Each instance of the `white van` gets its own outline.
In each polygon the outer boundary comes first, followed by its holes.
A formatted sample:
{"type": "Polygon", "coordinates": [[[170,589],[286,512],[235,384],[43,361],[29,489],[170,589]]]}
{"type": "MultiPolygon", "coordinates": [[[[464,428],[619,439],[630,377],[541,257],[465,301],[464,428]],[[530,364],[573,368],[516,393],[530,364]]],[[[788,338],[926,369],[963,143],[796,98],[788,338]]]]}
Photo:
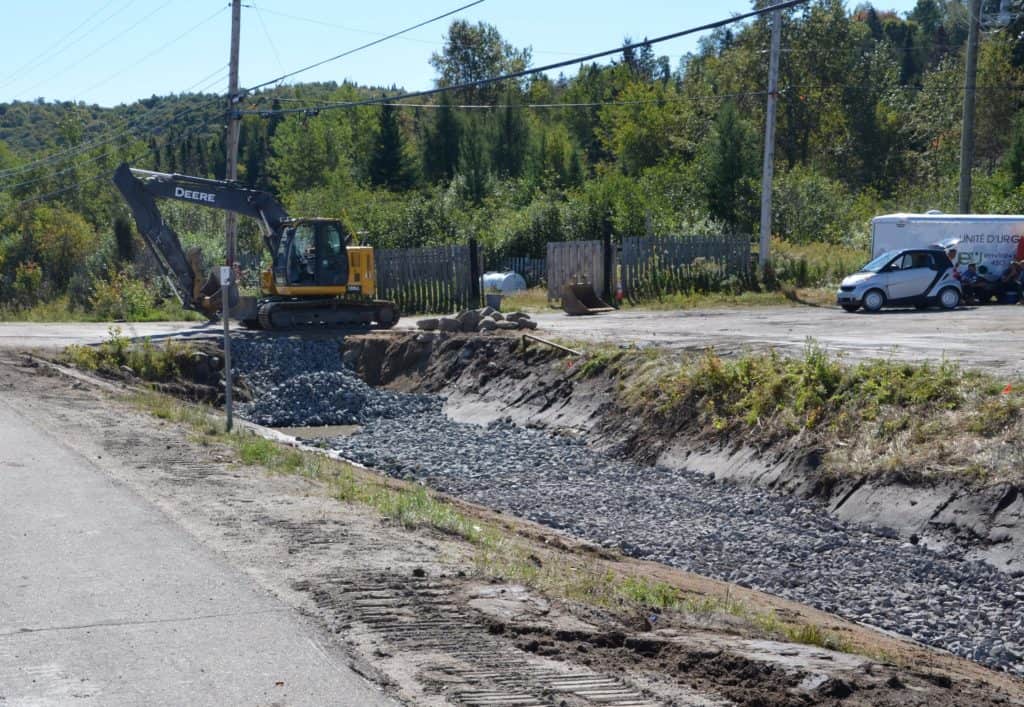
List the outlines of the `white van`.
{"type": "Polygon", "coordinates": [[[940,212],[930,212],[926,214],[892,214],[872,218],[872,259],[886,252],[912,248],[924,248],[953,239],[959,240],[956,263],[962,270],[969,263],[975,263],[980,274],[988,280],[998,279],[1013,260],[1023,256],[1018,250],[1024,231],[1024,215],[944,214],[940,212]]]}

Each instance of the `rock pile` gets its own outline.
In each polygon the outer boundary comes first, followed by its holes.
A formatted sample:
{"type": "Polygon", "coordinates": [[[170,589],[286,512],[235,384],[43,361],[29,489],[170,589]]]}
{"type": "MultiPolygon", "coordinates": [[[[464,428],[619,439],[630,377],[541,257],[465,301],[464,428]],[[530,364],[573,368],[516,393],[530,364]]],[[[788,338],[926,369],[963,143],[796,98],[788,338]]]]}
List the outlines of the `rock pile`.
{"type": "Polygon", "coordinates": [[[537,329],[537,324],[528,314],[521,312],[514,312],[506,315],[490,307],[463,310],[458,315],[451,317],[430,318],[419,320],[417,324],[418,328],[425,331],[460,332],[469,333],[502,330],[537,329]]]}
{"type": "Polygon", "coordinates": [[[272,339],[240,339],[232,344],[238,370],[250,385],[254,401],[238,405],[239,415],[258,424],[275,427],[362,424],[375,419],[385,418],[389,419],[440,411],[444,399],[433,396],[406,394],[373,388],[342,364],[339,340],[272,339]]]}

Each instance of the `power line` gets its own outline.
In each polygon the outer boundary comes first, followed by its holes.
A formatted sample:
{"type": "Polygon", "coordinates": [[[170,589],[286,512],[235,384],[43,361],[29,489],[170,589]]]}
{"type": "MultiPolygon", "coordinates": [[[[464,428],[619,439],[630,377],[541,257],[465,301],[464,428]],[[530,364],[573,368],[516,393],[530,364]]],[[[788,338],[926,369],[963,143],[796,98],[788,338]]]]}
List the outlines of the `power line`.
{"type": "MultiPolygon", "coordinates": [[[[386,33],[357,28],[316,19],[273,10],[252,4],[246,6],[261,12],[289,19],[330,28],[356,33],[383,37],[386,33]]],[[[414,37],[403,36],[399,39],[409,42],[431,45],[437,47],[444,46],[444,42],[414,37]]],[[[573,56],[574,52],[546,50],[531,47],[531,53],[536,54],[573,56]]]]}
{"type": "MultiPolygon", "coordinates": [[[[0,186],[0,191],[13,191],[20,188],[43,182],[58,176],[72,172],[86,165],[100,161],[109,155],[101,153],[87,159],[81,160],[65,168],[14,184],[0,186]]],[[[150,130],[154,131],[170,125],[190,113],[203,110],[199,107],[192,107],[182,111],[160,124],[151,126],[150,130]]],[[[206,127],[222,114],[219,110],[203,118],[199,125],[189,127],[185,133],[192,132],[206,127]]],[[[124,131],[101,144],[92,149],[105,146],[128,134],[129,131],[124,131]]],[[[217,105],[208,105],[205,110],[209,111],[214,108],[219,108],[219,104],[222,99],[218,98],[217,105]]]]}
{"type": "Polygon", "coordinates": [[[49,47],[24,63],[19,66],[10,73],[1,78],[6,81],[9,78],[22,75],[26,69],[30,67],[34,63],[50,54],[55,47],[60,47],[81,28],[86,25],[94,18],[115,2],[115,0],[109,0],[98,9],[91,13],[88,17],[58,39],[49,47]]]}
{"type": "Polygon", "coordinates": [[[188,29],[162,45],[141,57],[132,61],[131,65],[127,66],[115,73],[85,89],[82,93],[87,94],[97,88],[106,84],[163,51],[192,33],[218,16],[228,9],[224,6],[214,12],[188,29]]]}
{"type": "MultiPolygon", "coordinates": [[[[166,0],[166,1],[125,29],[111,37],[107,41],[95,48],[90,52],[83,56],[78,58],[74,63],[76,65],[94,56],[159,12],[174,2],[174,0],[166,0]]],[[[50,80],[52,77],[47,78],[37,82],[31,86],[19,92],[17,96],[23,97],[25,94],[50,80]]]]}
{"type": "MultiPolygon", "coordinates": [[[[90,150],[110,144],[125,135],[140,129],[147,129],[151,131],[158,131],[162,128],[178,121],[190,113],[204,109],[209,109],[219,105],[223,98],[219,95],[207,101],[208,105],[200,105],[179,109],[168,105],[168,112],[173,114],[166,120],[148,113],[129,121],[115,132],[37,160],[0,172],[0,180],[7,179],[28,172],[37,167],[73,158],[90,150]],[[154,121],[151,125],[146,125],[147,121],[154,121]]],[[[222,76],[218,76],[216,82],[220,81],[222,76]]]]}
{"type": "MultiPolygon", "coordinates": [[[[486,0],[474,0],[474,1],[440,15],[434,17],[355,48],[346,51],[334,56],[280,76],[244,90],[243,94],[272,84],[276,84],[294,76],[381,43],[450,16],[457,13],[480,4],[486,0]]],[[[803,2],[808,0],[799,0],[803,2]]]]}
{"type": "MultiPolygon", "coordinates": [[[[11,209],[19,209],[30,204],[51,199],[62,194],[75,190],[93,182],[109,180],[110,174],[99,174],[88,178],[80,179],[69,185],[46,193],[25,199],[12,205],[11,209]]],[[[180,144],[191,137],[194,133],[203,128],[205,124],[199,126],[195,126],[181,135],[177,140],[168,144],[175,146],[180,144]]],[[[129,155],[127,162],[135,163],[145,155],[145,151],[139,151],[129,155]]]]}
{"type": "MultiPolygon", "coordinates": [[[[400,94],[393,96],[324,104],[316,107],[303,109],[282,109],[267,111],[238,111],[241,115],[254,114],[266,117],[277,114],[307,113],[314,111],[370,105],[429,96],[454,91],[460,91],[524,77],[586,62],[682,37],[688,35],[711,30],[775,11],[798,6],[806,3],[811,0],[787,0],[780,3],[696,27],[590,54],[533,68],[529,68],[493,77],[485,78],[453,85],[400,94]]],[[[266,82],[262,86],[274,82],[266,82]]]]}
{"type": "MultiPolygon", "coordinates": [[[[37,55],[3,78],[3,83],[0,83],[0,89],[17,82],[18,79],[49,62],[67,51],[89,36],[88,31],[72,41],[64,43],[75,33],[97,15],[113,3],[108,2],[72,31],[67,33],[52,45],[61,47],[55,51],[48,49],[37,55]]],[[[132,5],[137,0],[128,0],[125,4],[99,21],[96,25],[101,25],[132,5]]]]}

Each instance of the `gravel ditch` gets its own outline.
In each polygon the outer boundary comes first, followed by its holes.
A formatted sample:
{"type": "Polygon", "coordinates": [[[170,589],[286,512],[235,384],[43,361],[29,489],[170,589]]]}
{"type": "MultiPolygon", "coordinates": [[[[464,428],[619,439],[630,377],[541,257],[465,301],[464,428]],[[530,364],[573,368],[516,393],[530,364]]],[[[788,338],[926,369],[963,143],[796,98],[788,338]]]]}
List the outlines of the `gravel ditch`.
{"type": "Polygon", "coordinates": [[[723,484],[698,473],[683,473],[610,459],[592,452],[582,442],[500,422],[484,427],[453,422],[441,412],[442,399],[435,396],[407,395],[369,388],[352,373],[341,371],[336,342],[297,342],[284,346],[281,357],[256,347],[238,356],[240,369],[251,366],[249,377],[258,398],[243,415],[276,427],[320,418],[322,424],[337,424],[347,414],[364,425],[359,433],[327,442],[345,456],[398,477],[420,481],[435,489],[559,529],[629,554],[765,591],[901,634],[995,668],[1024,676],[1024,584],[981,562],[965,561],[956,548],[939,553],[837,522],[815,505],[753,488],[723,484]],[[333,354],[326,372],[288,376],[287,371],[308,371],[333,354]]]}

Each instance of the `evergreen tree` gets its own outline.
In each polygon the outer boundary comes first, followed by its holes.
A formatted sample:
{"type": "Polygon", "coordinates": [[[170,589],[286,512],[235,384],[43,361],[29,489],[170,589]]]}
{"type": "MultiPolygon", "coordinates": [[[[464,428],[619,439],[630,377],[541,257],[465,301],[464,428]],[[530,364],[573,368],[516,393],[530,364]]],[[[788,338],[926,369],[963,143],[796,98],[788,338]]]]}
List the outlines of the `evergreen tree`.
{"type": "Polygon", "coordinates": [[[379,131],[369,167],[370,181],[377,186],[382,186],[392,189],[401,189],[412,185],[411,172],[404,151],[403,141],[396,108],[390,105],[382,105],[379,116],[379,131]]]}
{"type": "Polygon", "coordinates": [[[428,179],[433,182],[450,181],[458,170],[461,135],[461,126],[459,118],[451,106],[451,100],[447,94],[442,94],[434,125],[427,129],[424,144],[424,153],[423,158],[424,170],[428,179]]]}
{"type": "Polygon", "coordinates": [[[706,195],[709,209],[713,217],[734,228],[747,229],[752,227],[752,221],[743,207],[750,197],[750,178],[753,166],[751,156],[749,134],[742,123],[735,102],[729,101],[724,104],[717,117],[710,145],[706,182],[706,195]]]}
{"type": "Polygon", "coordinates": [[[476,204],[481,203],[488,192],[490,184],[490,169],[489,146],[492,141],[488,131],[489,123],[477,115],[466,121],[462,132],[459,150],[459,176],[462,177],[465,196],[476,204]]]}
{"type": "Polygon", "coordinates": [[[520,103],[518,91],[513,89],[506,92],[504,96],[505,107],[500,108],[497,113],[497,137],[493,155],[494,167],[499,176],[516,178],[522,174],[525,158],[529,144],[529,129],[520,103]]]}

